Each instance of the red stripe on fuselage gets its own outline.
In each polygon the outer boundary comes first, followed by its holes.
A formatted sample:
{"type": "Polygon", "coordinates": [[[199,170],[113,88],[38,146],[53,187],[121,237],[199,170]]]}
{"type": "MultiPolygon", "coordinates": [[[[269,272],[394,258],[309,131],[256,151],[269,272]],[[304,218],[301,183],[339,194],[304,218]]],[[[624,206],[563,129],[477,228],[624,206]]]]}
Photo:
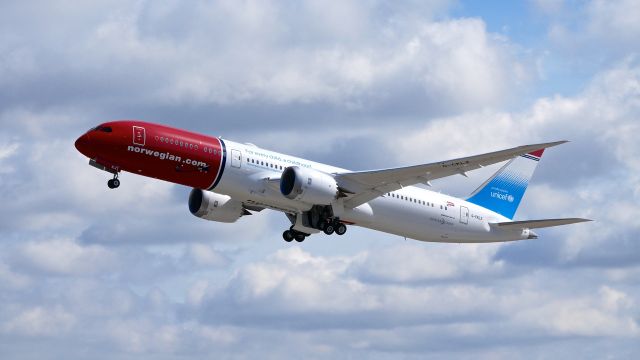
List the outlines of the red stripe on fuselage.
{"type": "Polygon", "coordinates": [[[90,132],[91,153],[108,163],[116,165],[122,170],[200,189],[207,189],[213,184],[221,169],[223,150],[221,142],[218,138],[208,136],[167,126],[137,121],[115,121],[100,125],[111,127],[112,132],[104,132],[96,131],[90,132]],[[144,143],[140,140],[144,136],[144,143]]]}

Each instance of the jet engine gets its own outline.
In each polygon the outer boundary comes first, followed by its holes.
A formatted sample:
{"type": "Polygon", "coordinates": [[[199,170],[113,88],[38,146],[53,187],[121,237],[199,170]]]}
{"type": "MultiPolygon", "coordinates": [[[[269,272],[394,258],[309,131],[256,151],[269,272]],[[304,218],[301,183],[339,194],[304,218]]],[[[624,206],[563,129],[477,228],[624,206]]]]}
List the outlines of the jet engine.
{"type": "Polygon", "coordinates": [[[212,221],[231,223],[236,222],[241,216],[252,214],[242,207],[242,202],[234,200],[228,196],[198,189],[193,189],[190,194],[188,203],[190,212],[194,215],[200,218],[212,221]]]}
{"type": "Polygon", "coordinates": [[[336,181],[331,175],[307,168],[293,167],[287,167],[282,174],[280,182],[280,190],[283,195],[288,198],[310,204],[325,205],[329,205],[337,198],[338,192],[338,187],[336,181]]]}

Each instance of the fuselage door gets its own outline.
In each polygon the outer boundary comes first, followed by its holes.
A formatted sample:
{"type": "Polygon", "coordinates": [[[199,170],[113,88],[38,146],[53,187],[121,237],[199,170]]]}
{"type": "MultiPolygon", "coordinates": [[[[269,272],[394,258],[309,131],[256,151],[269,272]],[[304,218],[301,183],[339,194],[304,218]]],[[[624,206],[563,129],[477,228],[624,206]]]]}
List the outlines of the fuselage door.
{"type": "Polygon", "coordinates": [[[242,156],[240,151],[238,150],[232,149],[231,152],[231,166],[236,168],[240,168],[241,166],[242,160],[242,156]]]}
{"type": "Polygon", "coordinates": [[[467,207],[461,206],[460,209],[460,223],[464,224],[468,224],[469,216],[469,210],[467,207]]]}

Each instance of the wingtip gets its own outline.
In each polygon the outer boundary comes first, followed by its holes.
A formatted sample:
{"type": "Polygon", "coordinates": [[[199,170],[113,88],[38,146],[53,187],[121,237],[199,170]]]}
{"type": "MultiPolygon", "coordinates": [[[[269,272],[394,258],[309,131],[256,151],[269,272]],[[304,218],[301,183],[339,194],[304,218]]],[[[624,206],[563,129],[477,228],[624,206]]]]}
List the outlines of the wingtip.
{"type": "Polygon", "coordinates": [[[569,140],[562,140],[558,141],[547,143],[545,147],[551,147],[559,145],[570,142],[569,140]]]}

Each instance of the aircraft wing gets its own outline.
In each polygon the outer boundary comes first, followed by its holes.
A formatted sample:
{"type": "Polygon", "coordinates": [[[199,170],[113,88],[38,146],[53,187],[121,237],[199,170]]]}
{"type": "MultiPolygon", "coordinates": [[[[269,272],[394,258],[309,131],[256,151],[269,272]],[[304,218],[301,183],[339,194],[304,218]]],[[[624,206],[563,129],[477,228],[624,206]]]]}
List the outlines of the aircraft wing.
{"type": "Polygon", "coordinates": [[[521,146],[479,155],[420,165],[406,167],[387,169],[342,173],[334,175],[341,190],[348,195],[343,204],[348,208],[354,208],[389,192],[397,190],[403,187],[423,183],[428,184],[432,180],[458,174],[466,176],[466,172],[511,159],[515,157],[541,149],[558,145],[568,141],[552,142],[521,146]]]}
{"type": "Polygon", "coordinates": [[[564,218],[562,219],[547,219],[537,220],[519,221],[509,222],[491,223],[490,225],[505,229],[511,229],[515,230],[520,229],[530,229],[545,228],[570,224],[584,222],[593,221],[589,219],[577,218],[564,218]]]}

